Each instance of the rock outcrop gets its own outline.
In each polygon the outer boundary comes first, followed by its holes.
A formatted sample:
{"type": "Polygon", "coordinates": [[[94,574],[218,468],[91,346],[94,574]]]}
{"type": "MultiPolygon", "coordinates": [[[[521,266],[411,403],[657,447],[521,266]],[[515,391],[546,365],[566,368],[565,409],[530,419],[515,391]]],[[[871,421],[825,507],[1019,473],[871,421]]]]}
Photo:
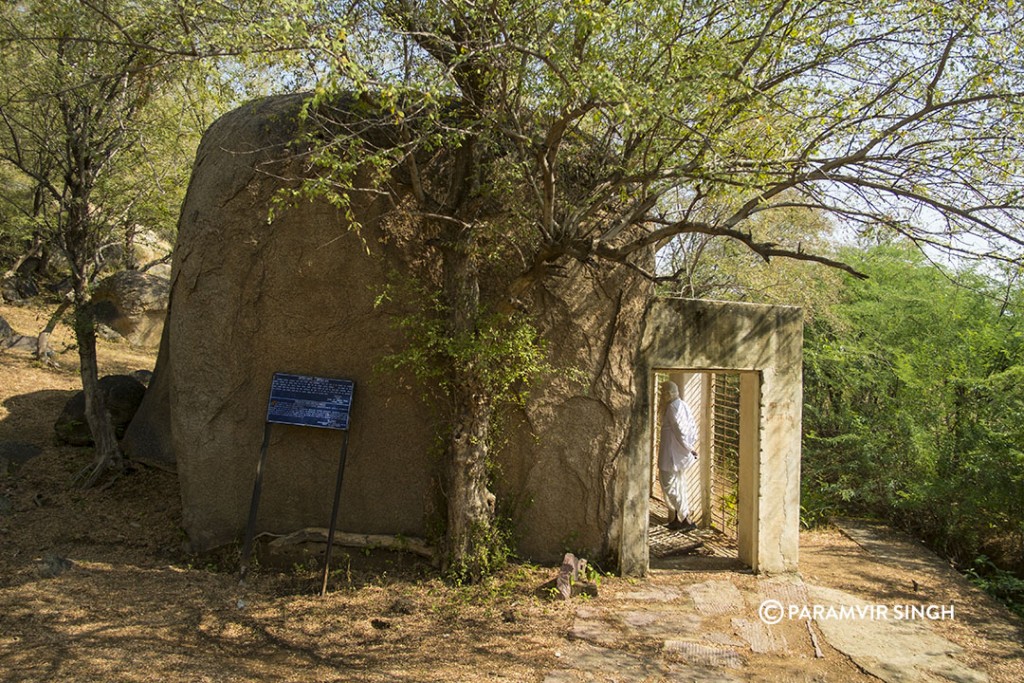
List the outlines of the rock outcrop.
{"type": "MultiPolygon", "coordinates": [[[[396,236],[387,220],[397,209],[378,193],[353,193],[352,211],[361,225],[358,234],[340,211],[321,201],[277,210],[269,222],[268,211],[281,186],[300,99],[292,96],[254,102],[219,119],[203,138],[183,209],[173,263],[169,311],[152,384],[124,442],[132,457],[176,464],[181,482],[184,525],[197,551],[237,539],[244,529],[263,432],[272,374],[280,372],[353,379],[356,383],[339,529],[358,532],[426,536],[437,527],[439,414],[434,393],[381,361],[406,345],[394,319],[395,307],[377,308],[374,301],[393,272],[403,273],[425,248],[416,234],[396,236]]],[[[534,388],[526,408],[507,417],[508,442],[498,456],[498,508],[513,518],[521,552],[537,560],[558,559],[567,545],[596,559],[612,550],[618,491],[614,475],[629,425],[633,386],[632,361],[650,288],[627,268],[604,274],[574,265],[533,292],[531,306],[558,371],[534,388]]],[[[327,526],[341,435],[327,430],[274,425],[271,436],[257,531],[285,533],[306,527],[327,526]]]]}
{"type": "Polygon", "coordinates": [[[0,315],[0,347],[6,347],[9,341],[13,340],[17,335],[7,321],[0,315]]]}
{"type": "Polygon", "coordinates": [[[35,353],[38,347],[37,338],[17,333],[3,317],[0,317],[0,351],[7,350],[11,350],[20,351],[28,353],[35,353]]]}
{"type": "MultiPolygon", "coordinates": [[[[121,438],[138,410],[146,391],[145,386],[132,377],[125,375],[112,375],[100,378],[98,382],[99,389],[109,413],[117,437],[121,438]]],[[[75,446],[88,446],[94,443],[85,415],[85,401],[84,392],[79,391],[70,398],[55,422],[54,427],[58,441],[75,446]]]]}
{"type": "Polygon", "coordinates": [[[93,291],[91,300],[98,323],[105,325],[126,339],[134,346],[149,347],[158,347],[166,313],[170,282],[166,277],[135,271],[121,271],[99,281],[93,291]]]}

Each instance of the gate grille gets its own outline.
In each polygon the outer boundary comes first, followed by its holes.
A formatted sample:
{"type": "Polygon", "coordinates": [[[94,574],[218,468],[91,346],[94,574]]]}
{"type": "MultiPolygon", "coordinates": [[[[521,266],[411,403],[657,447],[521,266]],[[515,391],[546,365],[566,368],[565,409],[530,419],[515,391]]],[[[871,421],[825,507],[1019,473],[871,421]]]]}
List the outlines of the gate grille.
{"type": "Polygon", "coordinates": [[[739,374],[714,373],[712,383],[712,406],[710,500],[710,521],[713,528],[732,538],[736,538],[739,470],[739,374]]]}

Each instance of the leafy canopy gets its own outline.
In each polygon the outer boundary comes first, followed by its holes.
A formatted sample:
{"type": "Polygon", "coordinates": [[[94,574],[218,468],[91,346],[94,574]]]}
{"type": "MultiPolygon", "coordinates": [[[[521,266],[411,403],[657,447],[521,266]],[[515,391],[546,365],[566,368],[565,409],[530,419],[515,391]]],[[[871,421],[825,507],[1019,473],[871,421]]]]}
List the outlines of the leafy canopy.
{"type": "MultiPolygon", "coordinates": [[[[957,273],[938,269],[905,245],[885,245],[845,256],[872,276],[867,282],[845,278],[838,290],[839,302],[807,327],[805,339],[805,382],[802,499],[807,522],[838,512],[877,515],[913,531],[963,568],[970,568],[977,558],[987,574],[989,557],[1002,568],[1020,572],[1024,546],[1024,429],[1019,418],[1024,402],[1024,331],[1021,327],[1022,295],[1018,270],[995,276],[968,269],[957,273]]],[[[1014,599],[1024,604],[1024,592],[1018,588],[1014,599]]]]}
{"type": "Polygon", "coordinates": [[[698,233],[735,239],[766,259],[777,255],[836,263],[793,242],[758,240],[746,226],[758,215],[803,207],[825,209],[864,231],[885,229],[959,254],[1016,259],[1021,253],[1021,9],[996,1],[852,0],[717,2],[702,0],[502,0],[491,2],[352,0],[308,9],[329,13],[333,30],[315,61],[319,79],[308,122],[312,166],[322,171],[312,190],[346,204],[356,168],[374,163],[383,182],[396,167],[405,171],[422,213],[457,219],[488,241],[514,240],[524,253],[523,271],[534,272],[566,258],[628,262],[642,251],[679,234],[698,233]],[[419,167],[431,154],[471,142],[474,148],[473,202],[449,181],[430,183],[419,167]],[[362,108],[340,112],[327,106],[343,92],[356,94],[362,108]],[[367,126],[388,128],[391,138],[367,143],[367,126]]]}

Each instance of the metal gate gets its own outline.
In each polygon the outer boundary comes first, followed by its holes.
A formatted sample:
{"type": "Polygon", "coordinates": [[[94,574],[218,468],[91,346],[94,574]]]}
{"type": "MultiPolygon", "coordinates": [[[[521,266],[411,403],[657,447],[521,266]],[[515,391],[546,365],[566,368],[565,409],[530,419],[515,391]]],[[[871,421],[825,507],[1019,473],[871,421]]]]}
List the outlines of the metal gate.
{"type": "Polygon", "coordinates": [[[740,379],[737,373],[713,373],[711,385],[711,440],[710,481],[708,501],[711,527],[734,539],[737,532],[739,466],[739,426],[740,422],[739,391],[740,379]]]}

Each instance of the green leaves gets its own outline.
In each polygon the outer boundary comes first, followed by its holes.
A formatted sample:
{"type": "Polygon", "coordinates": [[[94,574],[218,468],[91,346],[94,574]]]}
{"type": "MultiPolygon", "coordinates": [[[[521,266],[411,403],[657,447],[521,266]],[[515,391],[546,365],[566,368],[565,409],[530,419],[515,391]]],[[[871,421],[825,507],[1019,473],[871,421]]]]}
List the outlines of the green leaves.
{"type": "Polygon", "coordinates": [[[529,321],[520,314],[482,314],[474,330],[464,335],[453,336],[445,322],[446,308],[437,295],[406,276],[378,297],[379,306],[386,310],[396,298],[414,307],[417,312],[396,316],[395,323],[404,333],[408,343],[403,349],[386,357],[383,362],[394,369],[410,371],[427,386],[431,387],[431,399],[436,400],[437,395],[433,387],[438,387],[449,393],[452,389],[452,368],[470,371],[480,382],[480,398],[496,408],[511,405],[520,405],[525,399],[534,381],[551,372],[546,345],[529,321]]]}
{"type": "Polygon", "coordinates": [[[1024,302],[1017,275],[966,270],[942,271],[909,247],[888,244],[846,257],[872,276],[868,281],[846,280],[841,289],[841,300],[827,316],[820,316],[807,327],[805,340],[804,488],[813,510],[826,509],[877,515],[894,521],[923,536],[954,561],[966,565],[984,548],[998,545],[1007,549],[1002,564],[1021,552],[1020,540],[1024,524],[1024,432],[1019,417],[1024,408],[1024,348],[1018,323],[1024,302]]]}
{"type": "MultiPolygon", "coordinates": [[[[407,0],[303,5],[296,0],[288,11],[302,17],[312,51],[310,76],[317,79],[316,100],[332,100],[347,92],[376,102],[363,123],[396,127],[390,155],[381,148],[368,152],[382,174],[389,159],[400,174],[410,159],[475,141],[474,174],[461,178],[487,197],[491,210],[472,221],[485,241],[499,241],[527,258],[543,250],[551,260],[624,262],[643,248],[688,231],[735,236],[761,211],[785,205],[794,191],[808,208],[819,208],[863,230],[874,226],[970,254],[1014,258],[1024,252],[1021,224],[1024,65],[1014,51],[1024,38],[1019,12],[993,0],[937,4],[926,0],[708,3],[679,0],[613,0],[609,2],[532,0],[460,4],[407,0]],[[508,217],[519,225],[509,246],[508,217]],[[980,236],[989,243],[958,239],[963,234],[980,236]]],[[[435,192],[417,193],[419,210],[436,214],[468,189],[445,186],[439,177],[435,192]]],[[[352,192],[350,167],[321,160],[320,169],[338,174],[331,182],[313,181],[327,195],[352,192]]],[[[323,155],[352,156],[355,148],[320,140],[323,155]]],[[[791,254],[804,246],[785,236],[778,251],[791,254]]]]}

